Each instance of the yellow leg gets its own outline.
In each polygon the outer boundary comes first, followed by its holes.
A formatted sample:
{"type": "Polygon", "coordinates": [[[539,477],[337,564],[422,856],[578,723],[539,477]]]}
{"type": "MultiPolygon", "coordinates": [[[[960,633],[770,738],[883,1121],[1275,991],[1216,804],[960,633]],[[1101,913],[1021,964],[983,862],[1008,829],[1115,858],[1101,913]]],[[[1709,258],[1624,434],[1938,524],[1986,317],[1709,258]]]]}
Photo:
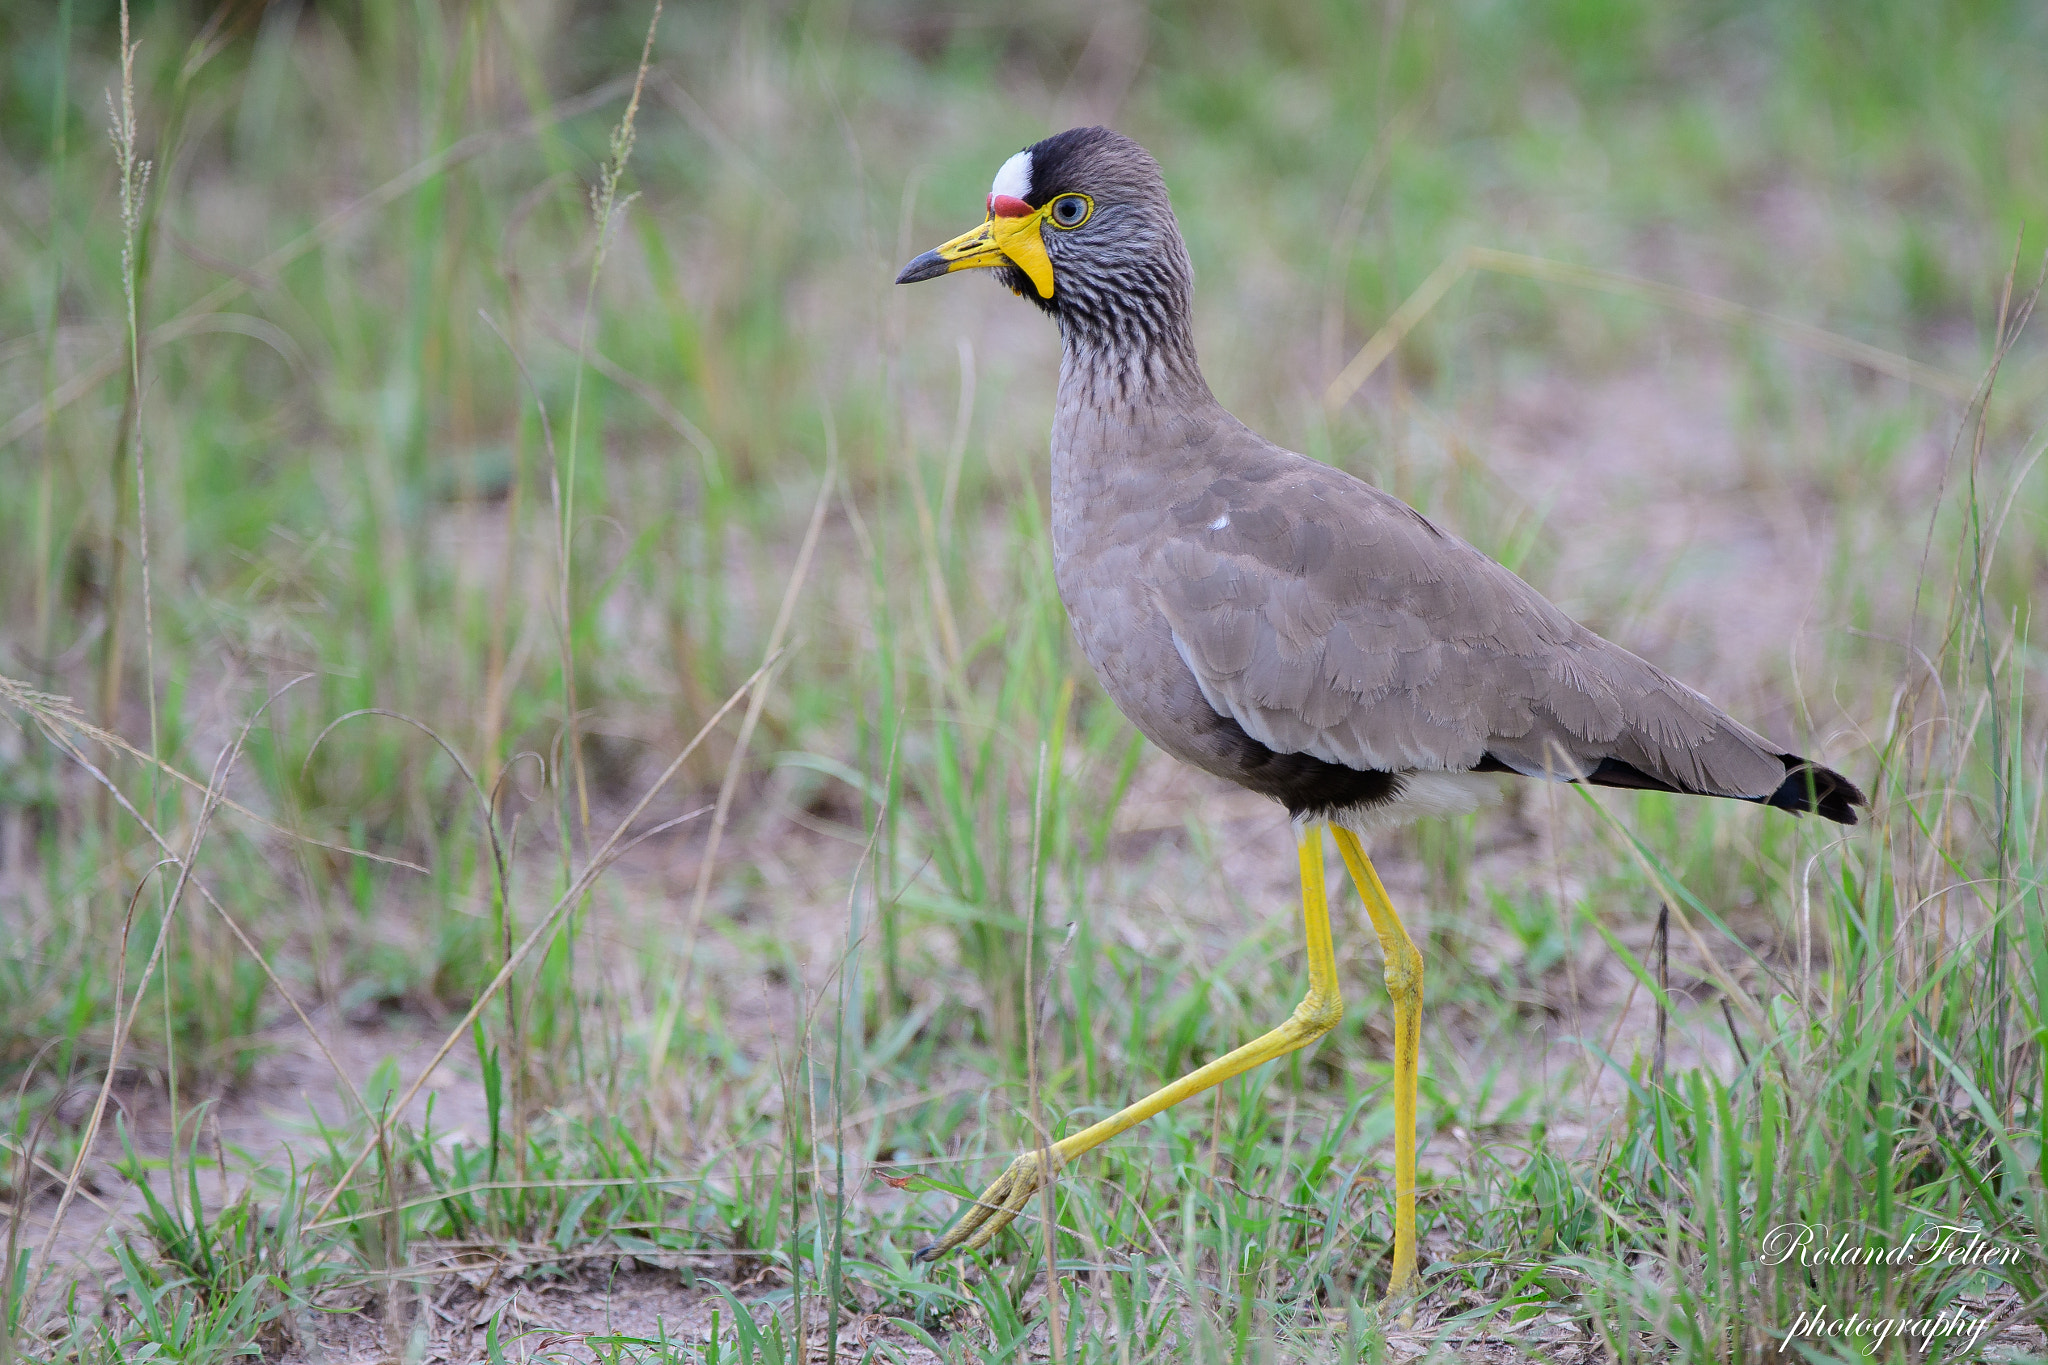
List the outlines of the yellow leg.
{"type": "Polygon", "coordinates": [[[1382,948],[1385,979],[1394,1011],[1395,1201],[1393,1266],[1387,1291],[1390,1299],[1416,1288],[1416,1110],[1420,1020],[1424,976],[1422,958],[1406,932],[1356,833],[1337,826],[1334,831],[1339,849],[1373,923],[1382,948]]]}
{"type": "MultiPolygon", "coordinates": [[[[1277,1057],[1291,1053],[1322,1037],[1338,1023],[1343,1013],[1327,906],[1320,825],[1300,829],[1299,854],[1309,971],[1309,991],[1287,1022],[1049,1148],[1054,1169],[1177,1103],[1277,1057]]],[[[919,1260],[932,1260],[960,1247],[981,1251],[1012,1221],[1046,1179],[1038,1150],[1022,1154],[982,1195],[946,1235],[917,1254],[919,1260]]]]}

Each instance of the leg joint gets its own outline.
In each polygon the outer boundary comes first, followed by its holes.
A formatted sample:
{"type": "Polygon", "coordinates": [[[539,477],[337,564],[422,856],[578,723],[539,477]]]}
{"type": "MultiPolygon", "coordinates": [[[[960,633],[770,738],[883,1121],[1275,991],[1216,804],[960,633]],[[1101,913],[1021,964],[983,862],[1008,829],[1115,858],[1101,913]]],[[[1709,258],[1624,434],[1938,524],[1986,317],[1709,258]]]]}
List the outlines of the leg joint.
{"type": "Polygon", "coordinates": [[[1395,944],[1383,945],[1385,963],[1384,978],[1390,997],[1397,999],[1419,997],[1423,987],[1424,968],[1421,953],[1405,938],[1395,944]]]}
{"type": "Polygon", "coordinates": [[[1341,997],[1337,993],[1312,990],[1297,1006],[1293,1015],[1293,1022],[1312,1031],[1312,1036],[1319,1037],[1335,1028],[1343,1017],[1344,1009],[1341,997]]]}

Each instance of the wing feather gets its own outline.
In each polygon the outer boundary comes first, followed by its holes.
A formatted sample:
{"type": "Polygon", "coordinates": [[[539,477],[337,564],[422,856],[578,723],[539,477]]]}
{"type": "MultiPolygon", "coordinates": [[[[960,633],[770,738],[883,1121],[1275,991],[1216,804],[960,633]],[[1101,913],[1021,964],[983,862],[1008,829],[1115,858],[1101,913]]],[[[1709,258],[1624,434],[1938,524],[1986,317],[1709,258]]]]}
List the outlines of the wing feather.
{"type": "Polygon", "coordinates": [[[1263,443],[1187,503],[1182,529],[1149,555],[1146,579],[1206,700],[1267,747],[1365,770],[1463,771],[1491,763],[1532,775],[1584,779],[1611,759],[1684,791],[1763,799],[1782,786],[1787,768],[1772,747],[1689,688],[1574,622],[1515,575],[1389,495],[1347,474],[1263,443]]]}

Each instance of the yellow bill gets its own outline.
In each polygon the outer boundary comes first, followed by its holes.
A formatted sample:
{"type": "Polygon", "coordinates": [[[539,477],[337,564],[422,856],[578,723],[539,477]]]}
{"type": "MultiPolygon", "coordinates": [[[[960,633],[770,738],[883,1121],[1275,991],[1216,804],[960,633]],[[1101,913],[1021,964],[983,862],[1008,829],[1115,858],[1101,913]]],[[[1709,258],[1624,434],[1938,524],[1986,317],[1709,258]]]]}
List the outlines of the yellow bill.
{"type": "Polygon", "coordinates": [[[928,280],[958,270],[1014,264],[1026,274],[1042,299],[1054,295],[1054,273],[1041,236],[1045,209],[1032,210],[1019,199],[991,195],[991,214],[982,224],[911,260],[896,279],[899,284],[928,280]],[[1005,211],[1014,207],[1025,211],[1014,214],[1005,211]]]}

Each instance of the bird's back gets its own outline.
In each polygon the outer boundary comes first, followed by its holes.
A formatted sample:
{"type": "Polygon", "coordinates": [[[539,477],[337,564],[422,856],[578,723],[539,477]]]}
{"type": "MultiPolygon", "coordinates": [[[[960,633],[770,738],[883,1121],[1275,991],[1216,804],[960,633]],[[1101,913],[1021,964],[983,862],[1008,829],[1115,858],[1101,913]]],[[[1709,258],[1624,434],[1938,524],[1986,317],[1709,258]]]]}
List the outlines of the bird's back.
{"type": "Polygon", "coordinates": [[[1844,798],[1855,788],[1821,768],[1815,803],[1786,788],[1801,759],[1784,754],[1681,682],[1573,621],[1517,576],[1379,488],[1256,436],[1209,399],[1157,407],[1076,402],[1065,384],[1054,436],[1054,527],[1061,587],[1084,649],[1112,696],[1140,729],[1175,755],[1242,782],[1250,748],[1361,773],[1402,775],[1500,771],[1767,801],[1854,820],[1844,798]]]}

